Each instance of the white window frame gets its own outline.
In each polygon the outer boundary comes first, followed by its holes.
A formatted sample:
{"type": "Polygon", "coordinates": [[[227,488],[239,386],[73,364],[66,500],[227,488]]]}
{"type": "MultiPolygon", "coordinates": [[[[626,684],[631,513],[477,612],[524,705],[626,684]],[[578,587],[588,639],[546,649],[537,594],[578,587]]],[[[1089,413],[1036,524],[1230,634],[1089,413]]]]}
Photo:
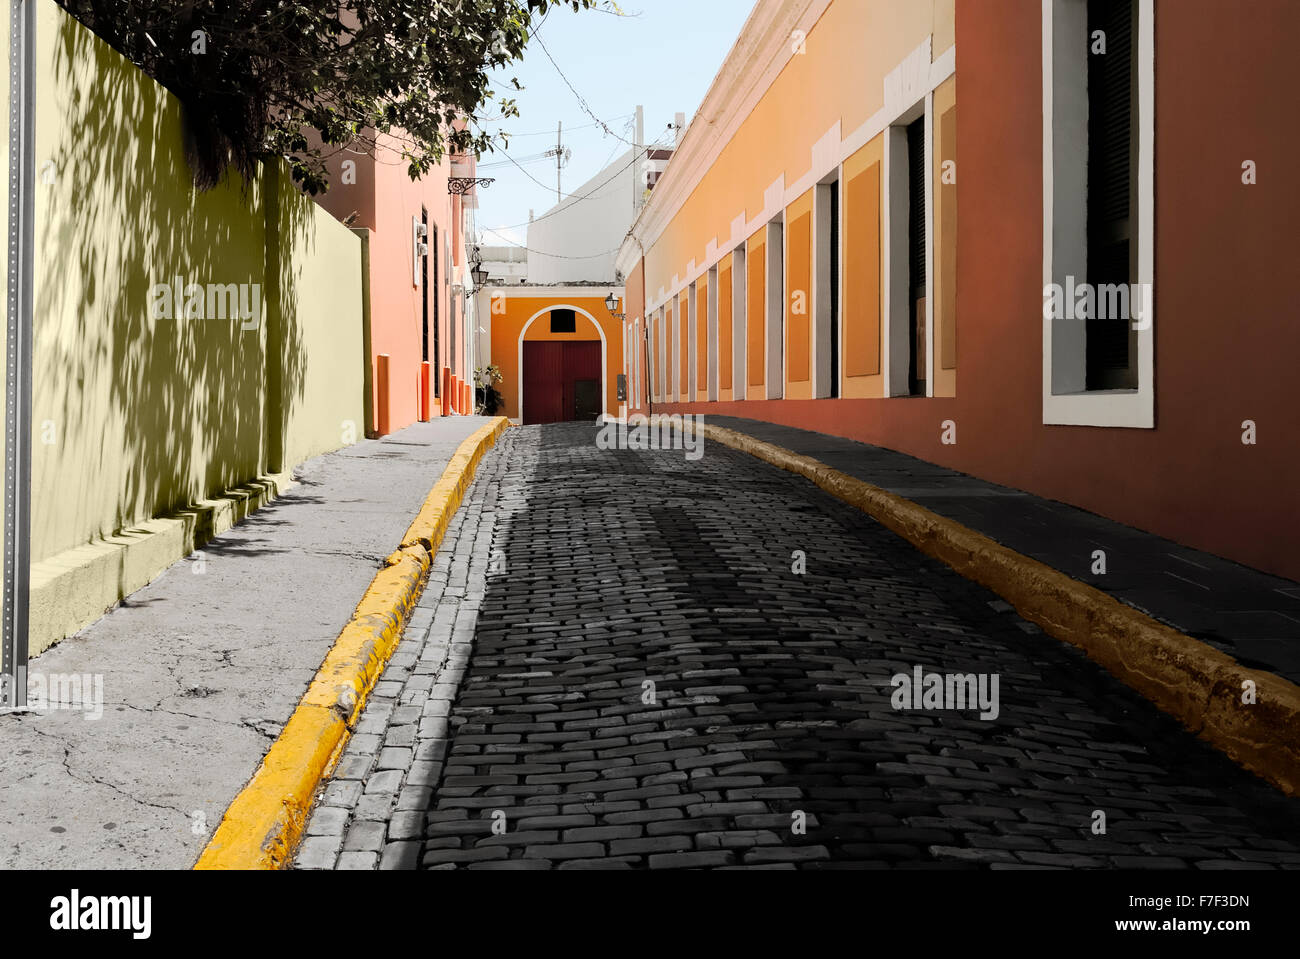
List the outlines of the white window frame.
{"type": "Polygon", "coordinates": [[[768,400],[783,399],[785,372],[784,366],[786,323],[785,323],[787,272],[785,265],[785,246],[786,212],[783,208],[779,216],[767,224],[765,242],[766,337],[766,360],[765,395],[768,400]],[[778,276],[781,282],[773,283],[773,276],[778,276]]]}
{"type": "Polygon", "coordinates": [[[733,250],[732,265],[732,311],[733,359],[732,392],[733,400],[739,401],[748,399],[747,340],[748,313],[747,308],[747,246],[743,244],[733,250]]]}
{"type": "Polygon", "coordinates": [[[716,265],[707,270],[706,308],[707,312],[706,322],[707,378],[707,399],[711,402],[717,402],[719,398],[720,368],[719,329],[718,269],[716,265]]]}
{"type": "Polygon", "coordinates": [[[697,283],[690,283],[686,289],[686,305],[687,325],[686,342],[687,364],[686,372],[687,384],[686,390],[687,402],[692,403],[697,402],[698,382],[697,366],[698,362],[697,333],[698,316],[697,303],[697,283]]]}
{"type": "Polygon", "coordinates": [[[674,403],[679,402],[683,391],[681,383],[681,363],[680,359],[681,343],[680,324],[684,321],[681,316],[680,297],[674,297],[671,310],[673,318],[672,328],[669,332],[669,360],[671,367],[669,371],[670,401],[674,403]]]}
{"type": "MultiPolygon", "coordinates": [[[[1054,283],[1065,287],[1069,276],[1086,279],[1087,60],[1089,49],[1086,17],[1087,0],[1042,0],[1043,148],[1043,294],[1054,283]]],[[[1136,339],[1137,390],[1085,391],[1086,343],[1084,321],[1043,319],[1043,424],[1154,429],[1154,293],[1150,308],[1136,339]]],[[[1137,0],[1138,164],[1136,205],[1137,227],[1137,282],[1154,290],[1154,0],[1137,0]]]]}
{"type": "Polygon", "coordinates": [[[650,387],[652,401],[656,403],[661,402],[664,394],[663,381],[665,366],[663,354],[663,338],[664,314],[662,307],[655,311],[655,320],[651,328],[652,332],[650,347],[653,360],[653,367],[650,372],[650,387]]]}
{"type": "Polygon", "coordinates": [[[917,120],[924,120],[925,188],[926,256],[927,260],[925,329],[927,354],[920,362],[926,373],[925,397],[933,397],[933,314],[934,292],[933,261],[933,178],[932,171],[933,127],[933,92],[928,91],[897,117],[885,130],[882,182],[886,191],[881,206],[882,213],[885,352],[882,364],[884,397],[909,397],[909,368],[913,345],[909,333],[912,305],[910,296],[909,247],[910,162],[906,129],[917,120]]]}
{"type": "Polygon", "coordinates": [[[837,368],[832,368],[832,318],[831,314],[832,292],[832,256],[838,260],[838,275],[842,286],[844,273],[843,251],[844,197],[842,164],[838,164],[815,186],[813,218],[813,276],[812,311],[814,319],[813,350],[813,399],[829,398],[842,389],[843,345],[844,341],[842,287],[840,293],[840,311],[837,349],[840,360],[837,368]],[[830,204],[831,188],[839,185],[839,220],[841,231],[837,248],[831,249],[830,221],[831,217],[830,204]]]}

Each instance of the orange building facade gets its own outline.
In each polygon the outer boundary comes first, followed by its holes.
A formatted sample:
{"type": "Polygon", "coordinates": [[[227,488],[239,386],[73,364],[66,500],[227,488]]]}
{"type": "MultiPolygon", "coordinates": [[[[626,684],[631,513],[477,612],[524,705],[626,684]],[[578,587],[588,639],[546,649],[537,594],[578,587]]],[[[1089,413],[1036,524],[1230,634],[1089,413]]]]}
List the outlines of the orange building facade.
{"type": "Polygon", "coordinates": [[[1289,82],[1287,57],[1277,44],[1258,41],[1300,30],[1300,7],[1274,0],[1225,5],[1209,0],[759,0],[622,250],[617,265],[627,279],[632,411],[744,416],[864,441],[1080,507],[1292,579],[1300,579],[1292,543],[1300,533],[1300,501],[1289,487],[1300,469],[1300,408],[1289,391],[1287,369],[1300,342],[1294,294],[1284,282],[1300,198],[1284,181],[1300,137],[1294,124],[1278,123],[1289,82]]]}
{"type": "Polygon", "coordinates": [[[516,424],[537,425],[618,417],[625,406],[626,380],[620,391],[620,381],[628,363],[624,321],[609,312],[605,298],[612,292],[622,300],[624,290],[614,287],[576,286],[572,287],[524,286],[485,289],[479,296],[478,312],[490,322],[491,363],[500,370],[503,380],[497,387],[505,403],[503,414],[516,424]]]}

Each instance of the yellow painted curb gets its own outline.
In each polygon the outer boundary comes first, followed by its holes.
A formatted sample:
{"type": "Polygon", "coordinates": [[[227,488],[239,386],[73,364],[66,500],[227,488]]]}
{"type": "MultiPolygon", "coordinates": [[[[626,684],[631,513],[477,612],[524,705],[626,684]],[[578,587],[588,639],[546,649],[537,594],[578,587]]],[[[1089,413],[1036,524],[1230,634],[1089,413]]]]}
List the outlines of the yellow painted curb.
{"type": "Polygon", "coordinates": [[[399,548],[376,575],[350,621],[338,637],[315,678],[250,782],[234,799],[194,869],[275,870],[290,865],[310,813],[317,788],[337,760],[368,697],[400,639],[403,628],[422,593],[433,556],[483,456],[509,424],[505,418],[496,418],[464,441],[445,468],[399,548]]]}
{"type": "Polygon", "coordinates": [[[817,460],[732,430],[703,424],[704,437],[805,477],[837,498],[865,512],[928,555],[1003,597],[1024,617],[1057,638],[1080,648],[1092,659],[1229,757],[1290,795],[1300,794],[1300,687],[1273,673],[1246,668],[1223,652],[1167,626],[1099,590],[899,496],[834,469],[817,460]],[[1254,704],[1243,704],[1243,693],[1253,682],[1254,704]]]}

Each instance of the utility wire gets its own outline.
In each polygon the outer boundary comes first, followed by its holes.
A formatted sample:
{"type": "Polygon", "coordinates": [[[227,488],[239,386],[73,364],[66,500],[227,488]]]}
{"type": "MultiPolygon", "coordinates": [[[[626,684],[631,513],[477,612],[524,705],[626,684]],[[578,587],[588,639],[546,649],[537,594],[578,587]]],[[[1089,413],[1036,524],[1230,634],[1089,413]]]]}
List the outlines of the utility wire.
{"type": "Polygon", "coordinates": [[[637,146],[618,134],[592,110],[586,101],[569,80],[550,53],[540,36],[540,27],[533,33],[532,37],[538,44],[559,75],[578,101],[581,107],[603,130],[607,135],[612,136],[630,146],[637,146]]]}
{"type": "MultiPolygon", "coordinates": [[[[555,130],[542,131],[527,133],[511,133],[506,130],[501,132],[510,139],[523,137],[546,136],[555,136],[555,130]]],[[[594,122],[568,128],[567,132],[574,132],[601,126],[603,125],[599,122],[594,122]]],[[[629,114],[612,118],[615,120],[625,120],[636,115],[634,114],[629,114]]]]}
{"type": "MultiPolygon", "coordinates": [[[[665,147],[658,140],[635,152],[631,160],[598,185],[589,193],[582,195],[564,194],[563,199],[578,202],[592,198],[619,175],[633,165],[652,149],[659,149],[665,147]]],[[[526,170],[510,157],[508,153],[501,154],[508,158],[527,176],[535,183],[550,192],[554,188],[543,183],[526,170]]],[[[557,214],[562,208],[558,207],[550,212],[529,222],[534,222],[557,214]]],[[[523,223],[513,225],[509,228],[528,225],[523,223]]],[[[568,209],[567,205],[563,209],[568,209]]]]}

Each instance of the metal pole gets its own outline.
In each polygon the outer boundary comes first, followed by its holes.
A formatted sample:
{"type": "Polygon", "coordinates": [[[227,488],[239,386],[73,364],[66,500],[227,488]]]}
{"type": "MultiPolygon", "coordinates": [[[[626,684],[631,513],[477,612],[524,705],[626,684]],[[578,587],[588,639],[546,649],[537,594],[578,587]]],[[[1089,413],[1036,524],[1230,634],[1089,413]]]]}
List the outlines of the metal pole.
{"type": "Polygon", "coordinates": [[[6,370],[3,593],[2,660],[0,667],[0,701],[5,707],[20,708],[27,706],[27,682],[30,567],[30,475],[33,276],[35,10],[34,0],[10,0],[10,72],[6,370]]]}
{"type": "Polygon", "coordinates": [[[556,159],[557,163],[557,205],[561,200],[562,195],[561,184],[562,186],[561,174],[563,158],[562,133],[562,121],[558,124],[557,135],[556,159]]]}

